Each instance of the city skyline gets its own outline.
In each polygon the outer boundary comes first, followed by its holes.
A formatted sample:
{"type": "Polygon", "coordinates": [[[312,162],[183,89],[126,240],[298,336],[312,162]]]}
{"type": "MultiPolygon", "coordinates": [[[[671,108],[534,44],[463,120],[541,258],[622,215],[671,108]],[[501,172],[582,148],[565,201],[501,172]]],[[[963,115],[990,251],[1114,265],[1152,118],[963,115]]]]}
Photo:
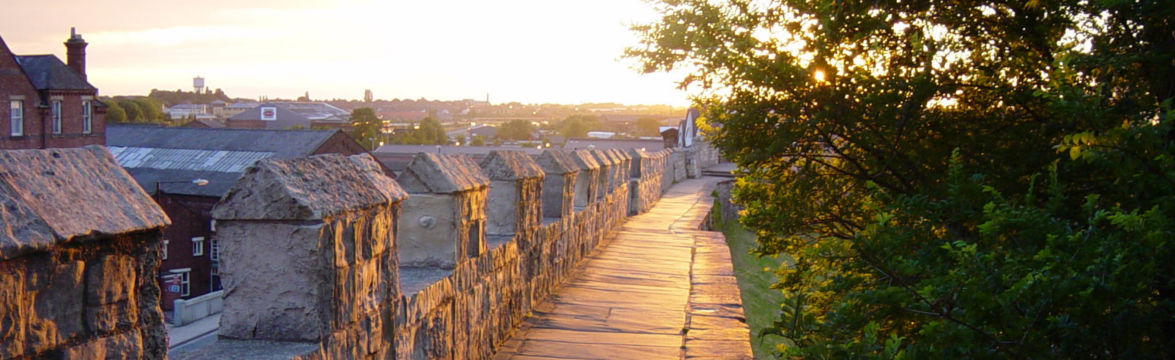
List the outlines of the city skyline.
{"type": "Polygon", "coordinates": [[[527,0],[490,3],[458,0],[403,4],[362,0],[335,2],[313,0],[238,2],[222,0],[204,1],[198,6],[168,2],[146,3],[124,0],[108,2],[101,7],[71,1],[10,4],[0,19],[0,34],[13,52],[20,54],[53,54],[65,59],[63,43],[73,26],[87,40],[87,72],[90,80],[104,95],[144,95],[152,89],[191,91],[192,77],[203,76],[209,89],[222,89],[231,96],[245,98],[296,98],[308,92],[313,99],[361,99],[365,89],[371,89],[377,99],[482,99],[488,94],[492,102],[553,103],[599,103],[688,105],[687,93],[678,89],[673,74],[641,74],[632,68],[635,63],[620,58],[625,47],[638,44],[638,35],[628,30],[629,25],[657,20],[655,11],[641,0],[605,0],[589,4],[527,0]]]}

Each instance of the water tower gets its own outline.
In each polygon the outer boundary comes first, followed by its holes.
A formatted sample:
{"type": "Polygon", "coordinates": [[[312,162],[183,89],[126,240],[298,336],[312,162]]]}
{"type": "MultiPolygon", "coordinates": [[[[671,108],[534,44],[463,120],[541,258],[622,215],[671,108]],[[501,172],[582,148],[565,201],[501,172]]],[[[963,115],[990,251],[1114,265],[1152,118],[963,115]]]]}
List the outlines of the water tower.
{"type": "Polygon", "coordinates": [[[205,85],[204,78],[200,77],[201,76],[197,76],[193,78],[193,86],[196,94],[197,93],[201,93],[204,88],[205,85]]]}

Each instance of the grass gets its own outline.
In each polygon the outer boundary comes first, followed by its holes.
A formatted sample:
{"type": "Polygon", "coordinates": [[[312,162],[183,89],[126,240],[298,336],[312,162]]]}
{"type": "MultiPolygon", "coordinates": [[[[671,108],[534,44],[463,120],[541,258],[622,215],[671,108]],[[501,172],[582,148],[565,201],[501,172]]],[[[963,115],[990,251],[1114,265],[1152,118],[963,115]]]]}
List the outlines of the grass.
{"type": "Polygon", "coordinates": [[[759,257],[749,252],[756,246],[756,236],[734,221],[722,222],[722,231],[725,235],[727,243],[731,251],[734,270],[741,294],[744,310],[750,330],[752,350],[756,359],[774,359],[774,354],[779,353],[774,347],[785,340],[776,335],[758,336],[762,330],[771,326],[779,317],[780,305],[784,301],[783,294],[778,290],[769,287],[777,281],[773,271],[784,261],[782,257],[759,257]]]}

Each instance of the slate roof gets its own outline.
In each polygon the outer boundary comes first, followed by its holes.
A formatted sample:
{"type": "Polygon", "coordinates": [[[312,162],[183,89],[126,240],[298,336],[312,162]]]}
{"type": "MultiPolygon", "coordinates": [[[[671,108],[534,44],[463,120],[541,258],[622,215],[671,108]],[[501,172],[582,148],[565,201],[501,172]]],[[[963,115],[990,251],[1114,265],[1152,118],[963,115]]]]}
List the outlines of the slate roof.
{"type": "Polygon", "coordinates": [[[32,55],[24,56],[16,55],[15,59],[31,82],[37,90],[97,90],[78,74],[71,69],[54,55],[32,55]]]}
{"type": "Polygon", "coordinates": [[[109,152],[99,146],[88,146],[84,148],[0,151],[0,259],[9,259],[31,251],[44,250],[57,244],[92,235],[122,233],[163,227],[171,222],[156,204],[115,161],[109,152]]]}
{"type": "Polygon", "coordinates": [[[106,144],[117,160],[147,192],[155,192],[156,181],[164,181],[158,185],[163,193],[219,197],[226,193],[243,171],[258,160],[271,158],[282,159],[309,156],[333,136],[340,134],[340,130],[262,130],[248,129],[164,127],[109,124],[106,129],[106,144]],[[203,187],[188,182],[195,179],[205,179],[210,181],[203,187]]]}

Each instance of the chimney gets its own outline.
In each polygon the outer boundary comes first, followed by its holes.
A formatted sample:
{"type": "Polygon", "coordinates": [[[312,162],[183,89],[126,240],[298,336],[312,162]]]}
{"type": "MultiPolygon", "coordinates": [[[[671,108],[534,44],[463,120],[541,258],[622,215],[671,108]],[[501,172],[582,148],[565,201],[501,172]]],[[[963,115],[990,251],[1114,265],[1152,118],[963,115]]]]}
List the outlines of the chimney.
{"type": "Polygon", "coordinates": [[[72,69],[81,76],[83,80],[87,79],[85,68],[85,49],[88,43],[84,41],[81,35],[76,33],[76,29],[71,26],[71,34],[69,39],[64,44],[67,48],[67,66],[72,69]]]}

